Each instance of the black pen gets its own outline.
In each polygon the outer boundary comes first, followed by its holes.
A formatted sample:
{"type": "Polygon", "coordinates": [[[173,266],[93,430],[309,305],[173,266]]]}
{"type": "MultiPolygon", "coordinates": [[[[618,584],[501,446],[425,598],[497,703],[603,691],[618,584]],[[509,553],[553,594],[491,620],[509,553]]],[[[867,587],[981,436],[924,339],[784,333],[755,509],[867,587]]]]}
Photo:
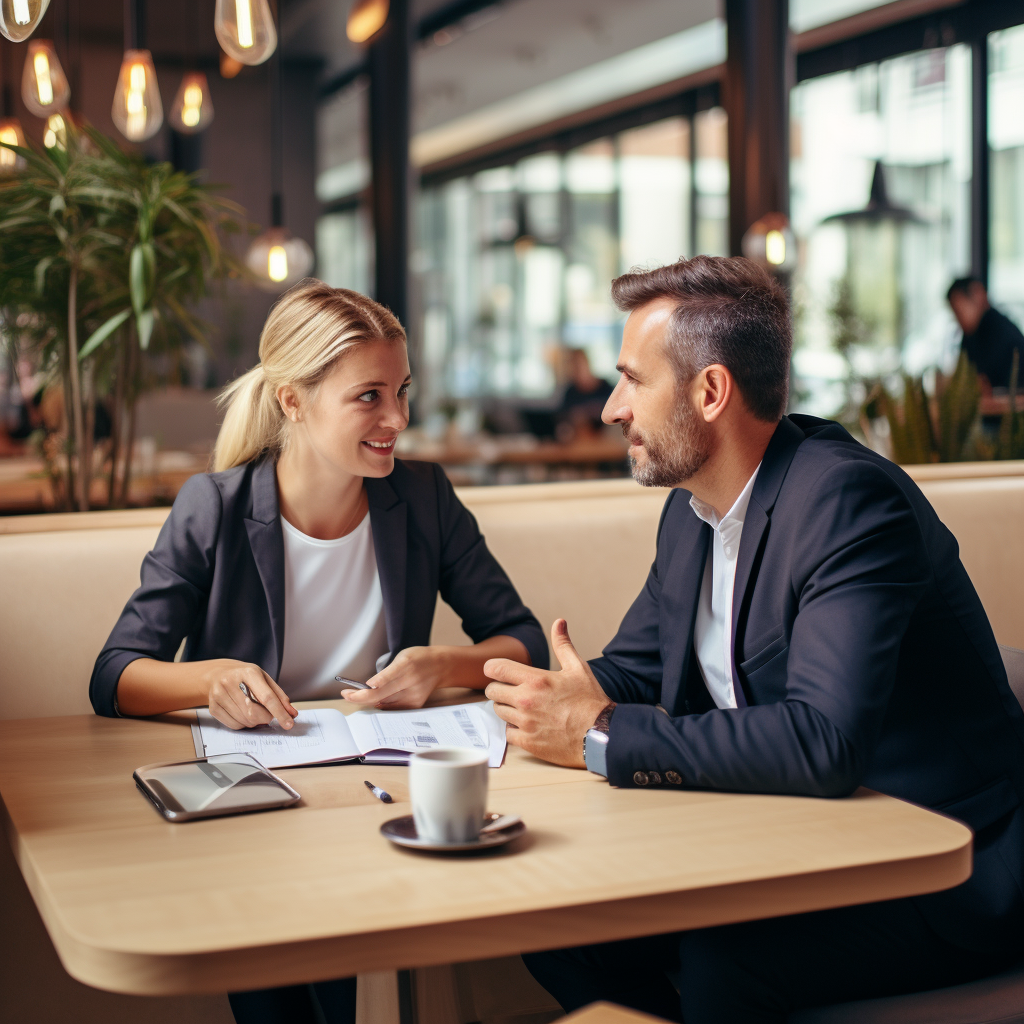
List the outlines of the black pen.
{"type": "Polygon", "coordinates": [[[392,803],[393,801],[391,795],[379,787],[375,786],[369,780],[364,780],[364,784],[373,794],[376,797],[385,803],[392,803]]]}

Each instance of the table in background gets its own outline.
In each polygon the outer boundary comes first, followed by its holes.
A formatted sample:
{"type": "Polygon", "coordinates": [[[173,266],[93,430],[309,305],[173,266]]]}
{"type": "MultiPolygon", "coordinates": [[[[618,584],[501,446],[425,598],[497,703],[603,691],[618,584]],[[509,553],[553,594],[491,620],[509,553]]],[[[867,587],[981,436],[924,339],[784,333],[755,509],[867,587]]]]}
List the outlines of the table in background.
{"type": "MultiPolygon", "coordinates": [[[[586,772],[547,765],[510,746],[505,766],[491,772],[491,809],[523,816],[530,831],[503,849],[472,857],[425,855],[393,847],[377,833],[383,820],[409,812],[405,768],[344,765],[280,771],[304,796],[301,805],[284,811],[170,825],[135,790],[131,772],[141,764],[194,757],[188,712],[150,720],[115,720],[86,716],[0,722],[0,788],[11,845],[60,958],[73,977],[99,988],[138,994],[202,993],[288,984],[344,975],[475,960],[580,943],[581,936],[596,942],[925,893],[957,885],[971,874],[971,835],[966,826],[923,809],[864,789],[845,801],[656,789],[616,789],[586,772]],[[395,804],[382,805],[362,785],[367,777],[393,794],[395,804]]],[[[341,706],[341,700],[299,706],[341,706]]]]}

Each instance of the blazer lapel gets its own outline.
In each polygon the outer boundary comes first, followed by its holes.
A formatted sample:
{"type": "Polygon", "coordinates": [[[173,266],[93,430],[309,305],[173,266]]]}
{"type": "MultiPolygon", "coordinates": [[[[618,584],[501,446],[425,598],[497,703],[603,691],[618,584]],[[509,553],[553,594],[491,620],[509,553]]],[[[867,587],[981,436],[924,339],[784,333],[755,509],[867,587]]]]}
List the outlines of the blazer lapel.
{"type": "Polygon", "coordinates": [[[671,715],[680,715],[685,697],[684,673],[688,672],[698,600],[703,580],[711,533],[711,527],[694,516],[694,524],[689,537],[678,545],[670,562],[662,587],[662,607],[668,610],[671,621],[667,621],[663,613],[660,630],[666,658],[663,668],[661,703],[671,715]],[[671,643],[665,643],[670,635],[671,643]]]}
{"type": "Polygon", "coordinates": [[[407,503],[400,500],[387,479],[367,478],[365,482],[367,492],[375,552],[383,599],[389,654],[388,661],[400,649],[405,621],[405,609],[408,541],[407,528],[407,503]]]}
{"type": "Polygon", "coordinates": [[[799,445],[805,438],[804,432],[787,417],[783,417],[766,449],[751,496],[743,526],[737,560],[733,594],[732,617],[732,667],[737,705],[743,708],[747,703],[736,668],[736,650],[741,639],[739,624],[744,621],[756,575],[754,568],[759,563],[770,525],[770,516],[786,474],[799,445]]]}
{"type": "Polygon", "coordinates": [[[264,667],[275,680],[279,677],[283,658],[285,617],[284,549],[276,486],[276,470],[273,458],[266,458],[254,467],[252,481],[252,517],[244,518],[251,548],[263,586],[269,610],[274,648],[275,664],[264,667]]]}

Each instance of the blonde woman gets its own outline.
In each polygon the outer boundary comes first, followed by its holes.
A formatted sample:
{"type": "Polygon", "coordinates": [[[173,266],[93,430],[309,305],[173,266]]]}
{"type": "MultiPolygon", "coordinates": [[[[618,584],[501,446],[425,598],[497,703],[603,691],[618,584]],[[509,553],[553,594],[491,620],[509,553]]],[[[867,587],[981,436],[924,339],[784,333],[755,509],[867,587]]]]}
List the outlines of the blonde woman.
{"type": "MultiPolygon", "coordinates": [[[[395,440],[408,423],[409,364],[404,330],[390,311],[360,294],[311,281],[290,290],[272,310],[260,338],[260,364],[229,386],[223,396],[227,409],[214,452],[214,472],[193,477],[183,487],[152,551],[143,559],[141,585],[129,601],[96,662],[89,690],[93,706],[100,716],[145,716],[204,705],[224,724],[239,730],[276,720],[287,730],[296,712],[292,700],[338,696],[337,675],[369,683],[371,690],[343,690],[347,700],[387,707],[420,707],[437,686],[485,687],[484,662],[494,657],[547,667],[545,635],[486,546],[471,514],[461,504],[439,466],[394,459],[395,440]],[[428,646],[437,593],[460,615],[471,646],[428,646]],[[238,685],[244,681],[265,708],[247,700],[238,685]],[[184,658],[173,661],[184,638],[184,658]]],[[[238,1021],[317,1020],[311,999],[330,1021],[348,1020],[353,1003],[348,982],[231,996],[238,1021]]]]}

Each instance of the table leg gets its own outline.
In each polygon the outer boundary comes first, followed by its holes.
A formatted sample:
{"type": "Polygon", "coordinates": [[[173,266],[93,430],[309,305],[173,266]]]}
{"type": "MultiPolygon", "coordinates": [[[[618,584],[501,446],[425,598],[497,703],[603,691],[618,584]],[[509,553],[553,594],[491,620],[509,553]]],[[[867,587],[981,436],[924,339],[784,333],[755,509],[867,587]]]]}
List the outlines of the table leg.
{"type": "Polygon", "coordinates": [[[356,1024],[463,1024],[464,1016],[461,1009],[454,970],[449,964],[421,969],[367,973],[358,975],[357,994],[356,1024]]]}

